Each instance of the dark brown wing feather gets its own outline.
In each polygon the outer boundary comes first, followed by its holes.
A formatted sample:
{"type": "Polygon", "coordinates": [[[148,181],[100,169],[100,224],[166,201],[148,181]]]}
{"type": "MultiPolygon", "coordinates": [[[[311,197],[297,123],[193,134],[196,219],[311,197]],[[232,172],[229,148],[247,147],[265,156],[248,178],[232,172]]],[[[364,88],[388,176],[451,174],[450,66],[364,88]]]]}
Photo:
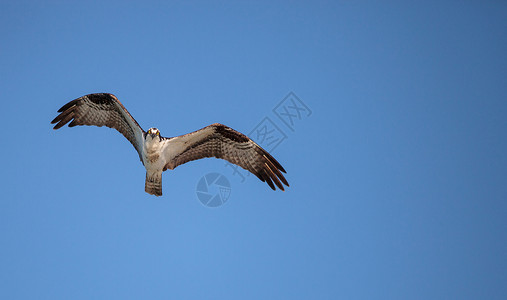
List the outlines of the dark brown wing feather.
{"type": "Polygon", "coordinates": [[[63,106],[58,111],[60,114],[50,122],[55,125],[54,130],[58,129],[70,122],[69,127],[80,125],[106,126],[115,129],[125,136],[135,148],[141,157],[142,149],[142,139],[144,131],[120,102],[114,95],[106,93],[97,93],[83,96],[71,101],[63,106]]]}
{"type": "Polygon", "coordinates": [[[178,137],[167,139],[167,146],[165,151],[168,162],[164,169],[173,169],[178,166],[187,162],[208,157],[213,157],[224,159],[249,171],[258,177],[261,181],[265,182],[275,191],[275,184],[279,189],[284,190],[283,184],[290,186],[282,173],[287,173],[276,159],[275,159],[266,151],[250,139],[245,135],[230,128],[224,125],[216,123],[194,132],[178,137]]]}

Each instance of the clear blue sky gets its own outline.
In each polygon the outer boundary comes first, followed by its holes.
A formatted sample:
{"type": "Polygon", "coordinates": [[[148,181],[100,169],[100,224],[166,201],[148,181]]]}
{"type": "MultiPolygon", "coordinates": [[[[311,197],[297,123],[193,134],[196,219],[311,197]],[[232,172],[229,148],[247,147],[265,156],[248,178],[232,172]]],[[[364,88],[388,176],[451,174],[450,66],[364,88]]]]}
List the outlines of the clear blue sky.
{"type": "Polygon", "coordinates": [[[4,1],[0,4],[0,117],[3,125],[0,215],[0,299],[505,299],[507,288],[507,5],[506,1],[394,1],[381,5],[374,1],[232,1],[88,2],[4,1]],[[144,193],[145,171],[133,147],[120,134],[108,128],[78,127],[53,131],[49,122],[56,116],[56,110],[72,99],[93,92],[111,92],[119,98],[144,129],[157,126],[164,136],[176,136],[218,121],[247,134],[267,116],[288,136],[272,153],[286,167],[290,189],[274,192],[253,176],[242,182],[222,160],[210,159],[193,162],[163,174],[163,196],[158,198],[144,193]],[[196,195],[196,185],[203,175],[213,172],[224,174],[231,183],[231,196],[225,204],[216,208],[203,207],[196,195]],[[291,90],[311,109],[312,115],[297,121],[292,132],[273,113],[273,109],[291,90]]]}

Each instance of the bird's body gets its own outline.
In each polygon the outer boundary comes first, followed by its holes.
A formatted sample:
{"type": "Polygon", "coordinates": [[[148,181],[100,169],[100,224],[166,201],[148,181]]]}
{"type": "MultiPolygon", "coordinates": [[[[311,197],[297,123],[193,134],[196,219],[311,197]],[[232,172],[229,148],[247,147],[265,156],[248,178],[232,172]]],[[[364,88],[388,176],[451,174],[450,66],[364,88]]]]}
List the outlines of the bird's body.
{"type": "Polygon", "coordinates": [[[191,133],[171,138],[162,137],[158,128],[150,128],[146,133],[114,95],[105,93],[86,95],[69,102],[60,109],[60,113],[51,123],[56,123],[54,130],[59,128],[70,122],[69,127],[80,125],[106,126],[116,129],[126,137],[138,152],[141,161],[146,169],[145,192],[158,196],[162,196],[162,172],[176,167],[189,161],[209,157],[221,158],[238,165],[254,174],[263,182],[267,182],[274,191],[276,186],[284,191],[282,183],[289,186],[281,172],[285,172],[282,166],[267,152],[246,136],[224,125],[216,123],[191,133]]]}
{"type": "Polygon", "coordinates": [[[143,144],[143,148],[142,161],[146,169],[146,181],[145,188],[148,193],[152,194],[159,195],[159,190],[161,196],[161,178],[164,167],[166,163],[166,158],[159,153],[164,153],[164,149],[167,147],[167,143],[160,137],[158,130],[156,132],[159,134],[154,136],[154,135],[150,133],[154,130],[150,128],[150,129],[146,135],[145,140],[143,144]]]}

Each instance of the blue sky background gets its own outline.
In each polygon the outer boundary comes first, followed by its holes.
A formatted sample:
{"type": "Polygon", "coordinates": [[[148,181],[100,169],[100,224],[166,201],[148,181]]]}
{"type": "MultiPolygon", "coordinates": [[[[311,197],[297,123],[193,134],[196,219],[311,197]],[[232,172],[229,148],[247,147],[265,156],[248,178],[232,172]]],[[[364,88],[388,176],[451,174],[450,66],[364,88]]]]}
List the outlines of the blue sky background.
{"type": "Polygon", "coordinates": [[[375,1],[234,1],[89,2],[3,1],[0,5],[0,117],[3,124],[0,215],[0,299],[486,299],[503,299],[507,293],[507,4],[503,1],[391,1],[382,5],[375,1]],[[56,110],[68,101],[91,92],[111,92],[119,98],[145,130],[156,125],[164,136],[176,136],[218,121],[247,134],[265,117],[271,118],[288,137],[272,153],[286,169],[291,186],[286,192],[274,191],[252,176],[243,182],[220,160],[210,159],[193,162],[163,174],[163,196],[159,198],[144,193],[145,172],[133,147],[118,133],[108,128],[78,127],[54,131],[49,123],[56,115],[56,110]],[[229,179],[232,191],[229,201],[216,209],[203,206],[195,196],[198,179],[210,172],[219,172],[229,179]],[[310,117],[298,120],[292,132],[271,111],[291,90],[313,111],[310,117]]]}

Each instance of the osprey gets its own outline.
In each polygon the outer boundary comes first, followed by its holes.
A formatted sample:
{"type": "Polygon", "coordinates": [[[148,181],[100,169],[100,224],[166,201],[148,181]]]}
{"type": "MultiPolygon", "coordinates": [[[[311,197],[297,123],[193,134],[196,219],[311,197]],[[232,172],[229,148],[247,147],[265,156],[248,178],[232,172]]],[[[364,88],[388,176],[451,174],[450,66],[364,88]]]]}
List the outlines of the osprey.
{"type": "Polygon", "coordinates": [[[187,162],[208,157],[224,159],[245,169],[257,176],[261,181],[265,182],[275,191],[275,184],[279,189],[284,190],[283,184],[290,186],[282,173],[286,173],[283,167],[266,151],[245,135],[222,124],[216,123],[185,135],[169,138],[161,136],[158,128],[150,128],[146,133],[116,97],[108,93],[96,93],[83,96],[69,102],[58,110],[60,114],[50,123],[55,124],[54,129],[58,129],[70,122],[69,127],[84,125],[106,126],[117,130],[133,145],[146,169],[145,191],[151,195],[162,196],[162,172],[176,167],[187,162]]]}

